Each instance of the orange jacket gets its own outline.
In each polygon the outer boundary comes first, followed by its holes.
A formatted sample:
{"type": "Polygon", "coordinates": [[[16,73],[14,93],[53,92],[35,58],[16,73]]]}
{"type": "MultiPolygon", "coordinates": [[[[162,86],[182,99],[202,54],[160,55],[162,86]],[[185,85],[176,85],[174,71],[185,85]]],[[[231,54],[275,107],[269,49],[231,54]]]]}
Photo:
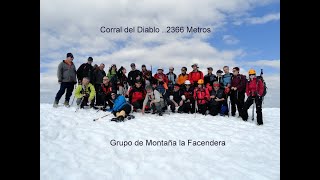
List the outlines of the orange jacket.
{"type": "Polygon", "coordinates": [[[177,84],[181,85],[184,84],[185,81],[188,80],[188,74],[182,75],[183,74],[179,74],[177,78],[177,84]]]}

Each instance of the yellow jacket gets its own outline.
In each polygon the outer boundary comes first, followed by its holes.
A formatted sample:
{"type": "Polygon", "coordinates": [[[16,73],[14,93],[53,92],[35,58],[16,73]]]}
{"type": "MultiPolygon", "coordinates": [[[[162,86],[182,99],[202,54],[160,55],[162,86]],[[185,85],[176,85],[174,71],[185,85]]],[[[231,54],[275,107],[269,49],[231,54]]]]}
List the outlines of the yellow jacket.
{"type": "Polygon", "coordinates": [[[90,82],[87,86],[81,85],[77,86],[76,90],[75,91],[75,97],[78,98],[82,98],[85,93],[89,94],[89,101],[93,100],[94,96],[95,98],[96,92],[94,87],[90,82]],[[83,89],[84,86],[84,91],[83,89]]]}

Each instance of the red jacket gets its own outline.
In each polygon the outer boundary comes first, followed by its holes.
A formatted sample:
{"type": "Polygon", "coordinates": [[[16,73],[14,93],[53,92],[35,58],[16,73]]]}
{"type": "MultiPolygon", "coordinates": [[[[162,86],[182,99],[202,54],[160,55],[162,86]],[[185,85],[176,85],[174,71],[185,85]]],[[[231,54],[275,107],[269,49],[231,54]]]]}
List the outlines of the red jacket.
{"type": "Polygon", "coordinates": [[[246,95],[249,96],[256,96],[256,91],[260,97],[261,96],[262,96],[264,89],[264,85],[261,80],[258,80],[258,84],[257,82],[257,78],[253,78],[253,80],[250,80],[247,85],[246,90],[246,95]]]}
{"type": "Polygon", "coordinates": [[[198,104],[204,104],[208,101],[210,100],[210,96],[209,92],[207,88],[195,88],[194,91],[194,95],[193,93],[194,99],[196,99],[198,104]]]}
{"type": "Polygon", "coordinates": [[[132,103],[136,102],[137,101],[143,101],[145,98],[146,94],[146,90],[143,88],[142,87],[138,88],[134,86],[135,87],[131,87],[131,89],[129,91],[129,102],[132,103]]]}
{"type": "Polygon", "coordinates": [[[190,71],[188,78],[192,85],[193,84],[196,82],[196,84],[199,79],[204,79],[203,73],[201,71],[197,71],[197,72],[192,71],[191,73],[190,71]]]}
{"type": "Polygon", "coordinates": [[[160,74],[158,73],[154,75],[154,78],[158,79],[157,80],[162,78],[163,79],[163,83],[164,81],[167,85],[169,81],[166,75],[162,73],[160,74]]]}

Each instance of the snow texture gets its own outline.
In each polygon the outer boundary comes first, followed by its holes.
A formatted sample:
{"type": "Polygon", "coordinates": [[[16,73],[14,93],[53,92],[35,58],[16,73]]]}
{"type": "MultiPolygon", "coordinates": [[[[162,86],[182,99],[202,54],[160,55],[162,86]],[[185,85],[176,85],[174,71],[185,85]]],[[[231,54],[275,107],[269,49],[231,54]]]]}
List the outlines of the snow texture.
{"type": "Polygon", "coordinates": [[[264,126],[257,126],[256,121],[251,121],[251,109],[248,110],[249,114],[248,123],[237,117],[204,116],[199,114],[195,115],[189,114],[166,114],[162,117],[150,114],[134,113],[135,119],[120,123],[108,121],[114,116],[108,116],[93,122],[94,118],[100,117],[109,113],[90,109],[80,109],[77,113],[75,106],[68,108],[61,106],[53,109],[52,104],[40,104],[40,176],[42,180],[90,180],[125,179],[136,180],[147,179],[157,180],[162,179],[171,180],[187,179],[242,180],[271,180],[280,179],[280,108],[263,108],[264,126]],[[187,144],[188,139],[196,141],[225,141],[225,146],[192,146],[187,144]],[[153,140],[176,141],[177,146],[146,146],[146,140],[153,140]],[[110,145],[110,140],[125,141],[132,141],[132,146],[114,146],[110,145]],[[141,140],[144,146],[134,146],[135,140],[141,140]],[[179,146],[179,140],[186,141],[186,146],[179,146]]]}

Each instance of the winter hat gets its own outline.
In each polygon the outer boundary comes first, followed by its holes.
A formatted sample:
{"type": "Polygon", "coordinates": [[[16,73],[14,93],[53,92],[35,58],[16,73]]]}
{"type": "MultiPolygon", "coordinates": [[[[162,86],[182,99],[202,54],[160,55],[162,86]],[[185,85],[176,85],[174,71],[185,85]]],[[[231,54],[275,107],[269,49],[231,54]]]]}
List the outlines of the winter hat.
{"type": "Polygon", "coordinates": [[[218,82],[214,82],[213,85],[213,87],[220,87],[220,84],[218,82]]]}
{"type": "Polygon", "coordinates": [[[197,66],[195,67],[199,68],[197,63],[195,63],[191,66],[193,69],[193,66],[197,66]]]}
{"type": "Polygon", "coordinates": [[[219,71],[218,69],[216,73],[223,73],[223,70],[222,72],[219,68],[219,71]]]}
{"type": "Polygon", "coordinates": [[[146,67],[146,65],[144,64],[140,67],[146,67]]]}
{"type": "Polygon", "coordinates": [[[131,67],[136,65],[134,64],[136,63],[131,63],[130,67],[131,65],[131,67]]]}
{"type": "Polygon", "coordinates": [[[206,68],[209,70],[213,70],[213,68],[211,67],[206,68]]]}
{"type": "Polygon", "coordinates": [[[174,87],[176,87],[180,88],[180,85],[179,84],[175,84],[174,87]]]}
{"type": "Polygon", "coordinates": [[[94,58],[90,57],[89,56],[88,61],[93,61],[93,59],[94,58]]]}
{"type": "Polygon", "coordinates": [[[66,57],[68,58],[69,57],[73,58],[73,54],[71,53],[67,53],[66,57]]]}

